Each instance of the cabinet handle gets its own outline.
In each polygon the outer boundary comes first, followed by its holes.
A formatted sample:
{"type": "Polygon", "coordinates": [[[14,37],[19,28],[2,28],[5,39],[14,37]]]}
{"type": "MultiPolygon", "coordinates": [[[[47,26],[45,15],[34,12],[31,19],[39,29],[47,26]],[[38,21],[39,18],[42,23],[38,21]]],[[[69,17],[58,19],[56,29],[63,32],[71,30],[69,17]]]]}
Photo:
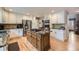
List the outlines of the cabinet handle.
{"type": "Polygon", "coordinates": [[[51,30],[50,32],[52,32],[51,30]]]}

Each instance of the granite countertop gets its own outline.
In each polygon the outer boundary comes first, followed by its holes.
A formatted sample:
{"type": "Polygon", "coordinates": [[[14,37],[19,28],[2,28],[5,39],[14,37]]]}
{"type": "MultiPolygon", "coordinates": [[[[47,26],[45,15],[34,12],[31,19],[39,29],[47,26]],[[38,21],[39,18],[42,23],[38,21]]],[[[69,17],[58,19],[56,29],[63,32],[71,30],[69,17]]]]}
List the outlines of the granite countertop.
{"type": "Polygon", "coordinates": [[[48,33],[49,33],[49,31],[39,31],[35,33],[42,34],[42,35],[48,33]]]}
{"type": "Polygon", "coordinates": [[[0,36],[0,46],[3,46],[7,44],[6,41],[7,43],[7,34],[5,33],[1,33],[0,36]]]}
{"type": "Polygon", "coordinates": [[[41,34],[45,34],[45,32],[43,31],[39,31],[35,33],[41,34]]]}
{"type": "Polygon", "coordinates": [[[0,51],[6,51],[7,49],[6,50],[7,42],[7,34],[3,32],[4,33],[0,33],[0,51]]]}

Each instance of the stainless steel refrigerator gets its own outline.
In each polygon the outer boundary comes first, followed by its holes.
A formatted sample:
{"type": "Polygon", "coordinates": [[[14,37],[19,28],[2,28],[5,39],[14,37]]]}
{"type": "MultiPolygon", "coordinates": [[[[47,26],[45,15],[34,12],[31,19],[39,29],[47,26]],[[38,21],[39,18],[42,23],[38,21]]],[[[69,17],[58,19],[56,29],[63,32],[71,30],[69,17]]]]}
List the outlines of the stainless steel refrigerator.
{"type": "Polygon", "coordinates": [[[32,27],[32,21],[30,20],[22,20],[23,28],[23,35],[27,35],[27,31],[30,31],[32,27]]]}

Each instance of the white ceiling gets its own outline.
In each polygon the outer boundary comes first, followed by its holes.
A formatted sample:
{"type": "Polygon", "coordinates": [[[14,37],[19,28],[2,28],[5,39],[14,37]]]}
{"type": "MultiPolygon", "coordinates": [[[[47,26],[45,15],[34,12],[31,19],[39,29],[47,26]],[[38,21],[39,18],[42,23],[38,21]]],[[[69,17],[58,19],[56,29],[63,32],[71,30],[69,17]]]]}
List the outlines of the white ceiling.
{"type": "Polygon", "coordinates": [[[68,11],[70,13],[79,13],[74,11],[79,11],[79,7],[6,7],[7,11],[8,9],[12,9],[14,13],[15,12],[25,14],[29,13],[31,15],[39,16],[43,16],[51,13],[53,9],[54,11],[55,12],[56,12],[64,10],[68,11]]]}

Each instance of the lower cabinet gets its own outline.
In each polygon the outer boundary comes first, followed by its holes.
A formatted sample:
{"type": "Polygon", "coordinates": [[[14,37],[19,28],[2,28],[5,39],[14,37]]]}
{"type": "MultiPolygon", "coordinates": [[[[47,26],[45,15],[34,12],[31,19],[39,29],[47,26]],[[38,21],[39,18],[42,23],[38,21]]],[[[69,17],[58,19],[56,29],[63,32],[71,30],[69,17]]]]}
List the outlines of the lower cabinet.
{"type": "Polygon", "coordinates": [[[38,38],[36,45],[36,48],[39,50],[43,50],[40,48],[42,48],[41,44],[41,40],[38,38]]]}
{"type": "Polygon", "coordinates": [[[46,50],[50,48],[50,36],[49,35],[51,34],[47,33],[46,33],[43,38],[43,43],[42,41],[43,45],[43,49],[46,50]]]}
{"type": "Polygon", "coordinates": [[[0,46],[0,51],[9,51],[7,49],[7,45],[3,46],[4,47],[0,46]]]}
{"type": "Polygon", "coordinates": [[[45,51],[49,50],[50,46],[50,34],[48,33],[41,34],[33,32],[27,32],[27,40],[39,51],[45,51]]]}
{"type": "Polygon", "coordinates": [[[31,36],[31,32],[28,31],[27,34],[27,39],[30,43],[32,41],[31,36]]]}
{"type": "Polygon", "coordinates": [[[38,36],[37,34],[37,49],[43,51],[47,51],[50,47],[50,36],[49,35],[51,34],[48,33],[44,33],[46,34],[42,34],[38,36]],[[40,36],[40,37],[39,38],[39,36],[40,36]]]}

